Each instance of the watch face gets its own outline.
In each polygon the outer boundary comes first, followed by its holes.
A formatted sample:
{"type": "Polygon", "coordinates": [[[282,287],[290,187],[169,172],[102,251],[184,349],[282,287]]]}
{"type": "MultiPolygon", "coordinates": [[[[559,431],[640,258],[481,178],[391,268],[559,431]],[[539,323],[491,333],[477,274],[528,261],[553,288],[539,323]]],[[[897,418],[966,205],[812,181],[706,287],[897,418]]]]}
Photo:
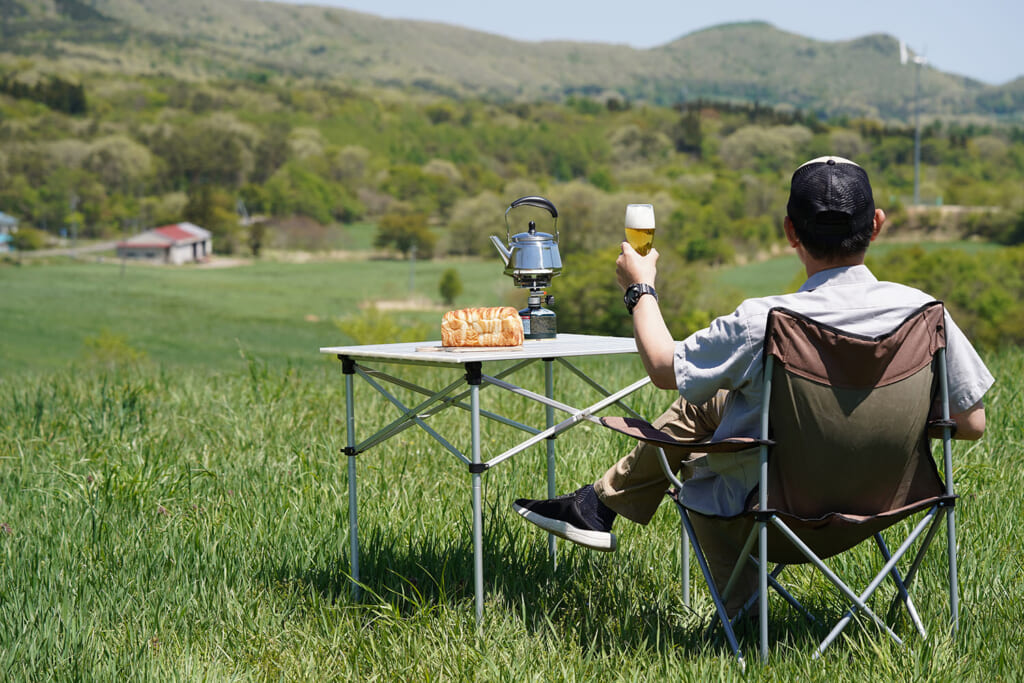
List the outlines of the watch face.
{"type": "Polygon", "coordinates": [[[629,313],[632,314],[633,310],[638,302],[640,297],[640,288],[636,285],[630,285],[625,292],[624,299],[625,304],[629,313]]]}
{"type": "Polygon", "coordinates": [[[627,289],[624,296],[624,301],[628,311],[632,315],[633,311],[639,300],[643,294],[651,294],[657,300],[657,295],[653,287],[645,284],[632,284],[627,289]]]}

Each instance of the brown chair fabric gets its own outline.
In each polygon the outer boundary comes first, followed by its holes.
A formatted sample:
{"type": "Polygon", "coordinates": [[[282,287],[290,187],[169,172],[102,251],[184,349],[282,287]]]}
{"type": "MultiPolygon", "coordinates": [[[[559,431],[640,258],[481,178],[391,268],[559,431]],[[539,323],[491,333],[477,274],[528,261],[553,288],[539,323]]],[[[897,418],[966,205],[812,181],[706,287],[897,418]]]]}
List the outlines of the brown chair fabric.
{"type": "MultiPolygon", "coordinates": [[[[769,313],[766,352],[775,357],[769,413],[773,441],[768,470],[768,506],[822,558],[842,552],[912,513],[946,499],[945,490],[930,451],[926,428],[936,389],[933,355],[945,345],[943,307],[938,301],[921,308],[890,334],[872,339],[850,335],[781,308],[769,313]]],[[[772,560],[790,563],[805,561],[801,554],[772,529],[769,545],[772,560]]]]}
{"type": "MultiPolygon", "coordinates": [[[[952,498],[948,497],[931,454],[927,425],[937,387],[933,355],[945,346],[944,309],[940,301],[922,306],[890,334],[872,338],[847,333],[781,307],[769,312],[764,353],[775,357],[770,400],[770,440],[734,438],[708,443],[679,442],[640,419],[611,417],[601,418],[606,426],[656,446],[701,453],[734,452],[769,445],[768,507],[822,558],[838,554],[915,512],[952,498]]],[[[806,562],[806,558],[770,524],[769,529],[769,560],[791,564],[806,562]]],[[[758,516],[756,489],[750,496],[745,516],[758,516]]]]}
{"type": "Polygon", "coordinates": [[[765,342],[765,354],[774,356],[794,374],[834,387],[869,388],[884,386],[909,376],[931,363],[936,351],[945,347],[944,310],[941,302],[930,302],[910,316],[891,333],[874,338],[850,334],[829,326],[820,324],[807,317],[783,308],[775,308],[769,313],[765,342]]]}
{"type": "Polygon", "coordinates": [[[770,411],[772,432],[776,445],[769,456],[768,507],[810,520],[832,513],[863,516],[878,515],[930,496],[940,495],[944,489],[931,455],[926,432],[927,419],[931,404],[932,369],[930,365],[910,377],[870,392],[823,386],[789,373],[786,368],[775,367],[770,411]]]}

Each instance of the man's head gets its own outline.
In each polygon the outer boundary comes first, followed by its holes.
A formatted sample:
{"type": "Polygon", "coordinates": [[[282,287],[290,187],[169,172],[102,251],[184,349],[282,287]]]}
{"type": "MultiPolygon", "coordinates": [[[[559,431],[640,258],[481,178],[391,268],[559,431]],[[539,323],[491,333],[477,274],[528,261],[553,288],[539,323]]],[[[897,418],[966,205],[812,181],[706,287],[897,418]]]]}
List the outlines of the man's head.
{"type": "Polygon", "coordinates": [[[871,187],[866,172],[855,163],[841,157],[827,156],[808,161],[793,173],[787,211],[799,240],[810,255],[820,260],[833,261],[864,253],[870,243],[874,229],[875,209],[871,187]]]}

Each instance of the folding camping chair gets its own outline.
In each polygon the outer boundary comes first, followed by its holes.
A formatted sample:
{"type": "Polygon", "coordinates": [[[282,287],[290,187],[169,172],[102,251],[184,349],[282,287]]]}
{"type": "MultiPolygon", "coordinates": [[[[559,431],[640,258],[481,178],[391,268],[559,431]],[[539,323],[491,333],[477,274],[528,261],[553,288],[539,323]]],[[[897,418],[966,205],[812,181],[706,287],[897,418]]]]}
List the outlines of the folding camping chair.
{"type": "Polygon", "coordinates": [[[858,612],[868,616],[901,645],[903,640],[866,603],[888,576],[896,588],[893,607],[903,604],[922,638],[927,635],[908,590],[943,517],[947,523],[949,597],[953,631],[958,625],[958,608],[954,502],[950,440],[955,424],[950,420],[946,380],[944,310],[940,301],[921,307],[890,333],[875,339],[847,333],[778,307],[768,315],[764,353],[764,392],[760,439],[736,438],[700,444],[676,441],[639,419],[604,417],[605,425],[658,447],[663,469],[671,482],[683,530],[684,600],[688,602],[688,536],[716,607],[715,619],[720,620],[734,655],[742,662],[733,622],[756,603],[759,608],[761,658],[768,658],[768,585],[813,621],[808,611],[776,580],[786,565],[809,563],[818,568],[852,604],[817,649],[818,658],[858,612]],[[691,520],[696,511],[688,509],[684,485],[670,469],[664,451],[666,447],[681,449],[712,465],[717,453],[757,449],[760,465],[760,484],[739,517],[747,519],[752,528],[727,585],[719,595],[691,520]],[[874,579],[858,594],[822,561],[874,537],[883,563],[874,579]],[[746,563],[756,565],[758,590],[731,622],[724,605],[746,563]],[[896,551],[891,553],[880,532],[911,516],[920,517],[896,551]],[[943,484],[931,455],[929,429],[941,431],[945,471],[943,484]],[[896,565],[923,535],[911,563],[903,576],[896,565]],[[928,420],[937,404],[942,418],[928,420]]]}

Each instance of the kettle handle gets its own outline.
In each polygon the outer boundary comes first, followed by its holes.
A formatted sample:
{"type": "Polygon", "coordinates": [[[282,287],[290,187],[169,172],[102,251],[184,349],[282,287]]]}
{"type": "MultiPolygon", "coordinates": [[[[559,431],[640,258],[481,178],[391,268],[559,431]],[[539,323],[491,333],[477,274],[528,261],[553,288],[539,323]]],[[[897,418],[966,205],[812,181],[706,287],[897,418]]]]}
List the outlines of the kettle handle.
{"type": "Polygon", "coordinates": [[[555,228],[556,236],[555,242],[558,243],[559,239],[559,234],[557,228],[557,223],[558,213],[554,204],[549,200],[544,197],[534,195],[532,196],[525,196],[518,199],[514,200],[506,210],[504,216],[506,224],[507,241],[510,245],[510,229],[507,216],[509,211],[520,206],[532,206],[538,208],[546,209],[552,217],[555,228]]]}
{"type": "Polygon", "coordinates": [[[506,215],[509,210],[525,205],[546,209],[554,219],[558,217],[557,209],[551,201],[541,196],[524,196],[512,202],[506,211],[506,215]]]}

